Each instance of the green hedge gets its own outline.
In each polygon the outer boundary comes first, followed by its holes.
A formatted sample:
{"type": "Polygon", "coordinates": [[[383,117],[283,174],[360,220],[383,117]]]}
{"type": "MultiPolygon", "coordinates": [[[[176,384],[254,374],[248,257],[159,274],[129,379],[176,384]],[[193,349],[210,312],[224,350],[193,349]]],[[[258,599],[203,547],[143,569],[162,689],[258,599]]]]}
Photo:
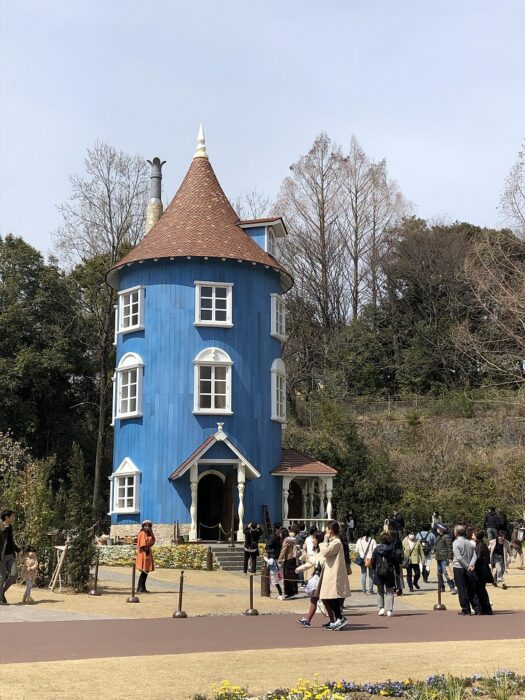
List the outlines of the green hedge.
{"type": "MultiPolygon", "coordinates": [[[[156,568],[179,569],[206,569],[207,547],[198,544],[186,545],[182,544],[175,546],[156,545],[152,548],[156,568]]],[[[99,556],[99,564],[107,566],[131,566],[135,561],[137,551],[135,545],[107,545],[98,548],[99,556]]]]}

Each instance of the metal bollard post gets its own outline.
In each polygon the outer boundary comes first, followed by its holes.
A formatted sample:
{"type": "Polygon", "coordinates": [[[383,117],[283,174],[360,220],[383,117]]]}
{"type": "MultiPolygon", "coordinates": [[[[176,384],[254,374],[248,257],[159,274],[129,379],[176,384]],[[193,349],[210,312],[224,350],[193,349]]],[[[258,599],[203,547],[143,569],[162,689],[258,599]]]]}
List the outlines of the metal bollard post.
{"type": "Polygon", "coordinates": [[[94,596],[100,596],[101,594],[99,590],[98,589],[98,582],[99,560],[99,552],[97,549],[97,553],[95,565],[94,580],[93,589],[89,591],[89,595],[94,596]]]}
{"type": "Polygon", "coordinates": [[[213,569],[213,555],[212,550],[210,545],[207,550],[206,569],[208,571],[212,571],[213,569]]]}
{"type": "Polygon", "coordinates": [[[270,581],[268,564],[264,563],[261,569],[261,594],[260,592],[261,597],[270,597],[271,593],[270,592],[270,581]]]}
{"type": "Polygon", "coordinates": [[[443,586],[443,578],[442,573],[440,568],[438,567],[437,577],[438,585],[438,603],[433,606],[433,610],[443,611],[447,609],[445,605],[441,601],[441,594],[443,586]]]}
{"type": "Polygon", "coordinates": [[[136,566],[137,565],[133,564],[132,569],[132,587],[131,596],[128,597],[126,602],[131,603],[138,603],[140,602],[139,598],[135,595],[135,582],[136,570],[136,566]]]}
{"type": "Polygon", "coordinates": [[[251,616],[256,616],[260,613],[254,608],[253,593],[253,582],[254,574],[250,572],[249,577],[249,588],[250,602],[250,606],[244,613],[244,615],[251,616]]]}
{"type": "Polygon", "coordinates": [[[178,605],[178,609],[173,613],[172,618],[187,618],[187,614],[182,609],[183,592],[184,580],[184,570],[182,570],[180,576],[179,588],[178,605]]]}

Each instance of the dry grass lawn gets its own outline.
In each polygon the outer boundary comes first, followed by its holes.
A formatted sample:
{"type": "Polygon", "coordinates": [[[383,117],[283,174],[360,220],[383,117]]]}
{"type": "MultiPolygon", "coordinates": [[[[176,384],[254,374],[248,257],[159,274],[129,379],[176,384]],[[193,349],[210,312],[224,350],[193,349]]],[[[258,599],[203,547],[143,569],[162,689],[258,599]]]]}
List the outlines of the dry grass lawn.
{"type": "Polygon", "coordinates": [[[182,700],[190,698],[197,692],[211,694],[212,685],[226,679],[258,692],[279,686],[292,686],[299,677],[312,678],[316,670],[322,680],[343,678],[359,682],[412,678],[425,678],[434,673],[449,673],[461,675],[491,673],[500,668],[523,672],[525,641],[503,640],[496,643],[489,641],[474,641],[460,644],[447,642],[410,644],[376,644],[309,648],[306,652],[302,649],[280,649],[268,650],[121,658],[4,665],[0,671],[0,697],[11,700],[52,700],[76,698],[100,697],[122,700],[138,695],[159,700],[182,700]]]}

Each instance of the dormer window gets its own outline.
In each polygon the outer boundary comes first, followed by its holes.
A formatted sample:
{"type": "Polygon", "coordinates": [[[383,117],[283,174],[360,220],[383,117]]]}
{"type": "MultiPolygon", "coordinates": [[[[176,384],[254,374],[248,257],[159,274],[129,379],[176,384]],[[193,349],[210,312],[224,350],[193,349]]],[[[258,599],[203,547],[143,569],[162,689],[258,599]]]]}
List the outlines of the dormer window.
{"type": "Polygon", "coordinates": [[[267,252],[276,258],[276,245],[275,243],[276,239],[274,230],[272,226],[267,227],[267,252]]]}
{"type": "Polygon", "coordinates": [[[284,300],[279,294],[273,293],[271,296],[271,335],[282,342],[286,342],[286,306],[284,300]]]}
{"type": "Polygon", "coordinates": [[[231,373],[232,361],[229,355],[222,349],[214,347],[202,350],[194,360],[194,414],[220,414],[231,415],[231,373]]]}
{"type": "Polygon", "coordinates": [[[195,326],[216,326],[229,328],[233,326],[232,317],[232,283],[224,283],[196,281],[195,286],[195,326]]]}
{"type": "Polygon", "coordinates": [[[119,298],[117,318],[118,318],[118,333],[125,333],[137,331],[144,329],[143,321],[144,311],[144,287],[138,286],[119,292],[119,298]]]}

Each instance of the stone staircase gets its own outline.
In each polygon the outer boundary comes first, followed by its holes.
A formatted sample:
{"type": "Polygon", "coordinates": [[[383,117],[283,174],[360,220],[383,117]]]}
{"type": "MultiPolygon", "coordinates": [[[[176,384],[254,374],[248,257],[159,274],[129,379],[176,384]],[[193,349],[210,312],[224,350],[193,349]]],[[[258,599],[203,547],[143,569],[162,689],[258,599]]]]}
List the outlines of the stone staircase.
{"type": "MultiPolygon", "coordinates": [[[[234,572],[234,571],[242,573],[243,569],[244,553],[242,544],[236,544],[235,549],[230,548],[226,545],[210,545],[214,556],[215,561],[217,561],[221,570],[234,572]]],[[[260,566],[261,560],[259,556],[258,561],[258,569],[260,566]]]]}

